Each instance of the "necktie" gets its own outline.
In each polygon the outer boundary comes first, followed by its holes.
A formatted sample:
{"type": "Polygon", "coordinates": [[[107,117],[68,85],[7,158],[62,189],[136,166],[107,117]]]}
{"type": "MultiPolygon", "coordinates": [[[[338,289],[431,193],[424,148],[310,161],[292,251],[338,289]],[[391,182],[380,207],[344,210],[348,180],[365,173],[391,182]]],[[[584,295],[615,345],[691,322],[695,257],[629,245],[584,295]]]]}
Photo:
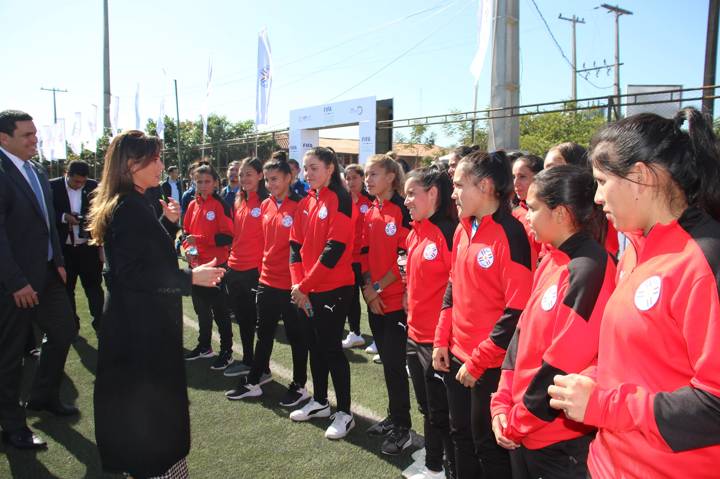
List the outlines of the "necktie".
{"type": "MultiPolygon", "coordinates": [[[[23,167],[25,171],[32,189],[43,213],[49,232],[50,230],[49,219],[40,185],[36,176],[28,161],[25,161],[23,167]]],[[[49,261],[53,259],[53,253],[52,245],[49,234],[48,245],[48,254],[47,258],[49,261]]]]}

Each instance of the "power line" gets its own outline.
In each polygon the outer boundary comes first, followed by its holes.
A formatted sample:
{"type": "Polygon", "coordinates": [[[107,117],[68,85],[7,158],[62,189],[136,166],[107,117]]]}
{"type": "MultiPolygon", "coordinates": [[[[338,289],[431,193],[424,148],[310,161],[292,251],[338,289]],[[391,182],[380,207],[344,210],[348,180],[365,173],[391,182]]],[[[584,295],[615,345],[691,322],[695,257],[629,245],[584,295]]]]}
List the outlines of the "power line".
{"type": "MultiPolygon", "coordinates": [[[[354,89],[377,75],[404,57],[431,37],[436,33],[444,28],[463,12],[464,12],[465,8],[461,8],[457,14],[452,16],[448,22],[444,23],[407,49],[377,70],[355,84],[327,101],[327,103],[333,101],[354,89]]],[[[468,1],[465,6],[469,5],[471,1],[468,1]]]]}
{"type": "MultiPolygon", "coordinates": [[[[561,55],[571,68],[575,68],[572,62],[566,55],[561,46],[554,35],[545,18],[539,8],[535,0],[530,0],[534,6],[537,12],[545,26],[545,28],[555,44],[561,55]]],[[[597,85],[593,82],[587,78],[583,77],[582,78],[595,88],[600,89],[607,89],[614,88],[611,86],[601,86],[597,85]]]]}

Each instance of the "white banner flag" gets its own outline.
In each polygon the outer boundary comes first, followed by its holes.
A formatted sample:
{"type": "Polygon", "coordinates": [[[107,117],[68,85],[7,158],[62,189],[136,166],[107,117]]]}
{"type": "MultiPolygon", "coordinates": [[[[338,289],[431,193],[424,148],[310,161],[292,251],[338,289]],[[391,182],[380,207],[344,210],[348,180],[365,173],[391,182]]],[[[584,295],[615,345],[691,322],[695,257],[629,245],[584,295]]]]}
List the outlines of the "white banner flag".
{"type": "Polygon", "coordinates": [[[203,109],[201,117],[203,124],[203,131],[202,142],[205,143],[205,138],[207,134],[208,121],[209,109],[209,100],[211,93],[211,86],[213,69],[212,66],[212,58],[209,58],[208,69],[207,81],[206,88],[206,94],[202,105],[203,109]]]}
{"type": "Polygon", "coordinates": [[[158,118],[156,124],[156,130],[158,138],[164,141],[164,135],[165,127],[164,118],[165,114],[164,109],[165,98],[163,97],[160,102],[160,106],[158,118]]]}
{"type": "Polygon", "coordinates": [[[478,28],[477,37],[478,47],[470,67],[470,71],[475,80],[475,85],[478,82],[482,71],[486,55],[492,34],[494,15],[494,4],[495,0],[479,0],[477,14],[478,28]]]}
{"type": "Polygon", "coordinates": [[[256,98],[256,127],[262,125],[268,125],[268,114],[272,81],[272,67],[271,50],[266,28],[259,33],[258,44],[257,75],[256,98]]]}
{"type": "Polygon", "coordinates": [[[69,145],[74,153],[79,156],[82,152],[82,145],[83,141],[82,130],[82,116],[81,112],[75,112],[74,116],[74,120],[69,140],[69,145]]]}
{"type": "Polygon", "coordinates": [[[110,108],[111,108],[111,127],[112,135],[114,136],[118,133],[119,129],[118,121],[119,117],[119,102],[120,104],[119,96],[112,96],[110,108]]]}
{"type": "Polygon", "coordinates": [[[86,144],[92,145],[91,151],[96,151],[97,137],[97,116],[98,108],[96,104],[91,104],[92,108],[89,115],[87,123],[87,127],[85,139],[86,144]]]}
{"type": "Polygon", "coordinates": [[[135,130],[143,130],[141,125],[140,102],[140,86],[138,82],[136,89],[135,98],[135,130]]]}

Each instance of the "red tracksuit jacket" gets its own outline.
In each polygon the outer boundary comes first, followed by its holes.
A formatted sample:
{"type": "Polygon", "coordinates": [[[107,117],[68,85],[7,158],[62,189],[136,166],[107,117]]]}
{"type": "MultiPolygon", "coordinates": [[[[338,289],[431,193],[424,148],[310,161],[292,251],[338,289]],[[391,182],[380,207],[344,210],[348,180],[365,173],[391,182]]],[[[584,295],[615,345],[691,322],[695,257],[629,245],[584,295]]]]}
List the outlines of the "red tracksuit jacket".
{"type": "Polygon", "coordinates": [[[361,254],[361,269],[363,273],[369,272],[372,282],[378,281],[384,277],[391,270],[397,279],[380,292],[380,297],[384,304],[384,313],[401,310],[404,288],[397,262],[399,251],[406,249],[406,240],[411,228],[409,212],[404,204],[404,199],[395,192],[390,200],[381,202],[377,198],[365,215],[361,254]]]}
{"type": "Polygon", "coordinates": [[[246,200],[241,201],[234,214],[234,236],[227,265],[235,271],[245,271],[260,268],[263,254],[263,234],[261,204],[268,196],[261,197],[255,192],[250,192],[246,200]]]}
{"type": "Polygon", "coordinates": [[[372,205],[374,200],[374,197],[370,195],[363,189],[358,196],[358,199],[354,203],[358,210],[358,214],[355,221],[355,234],[353,250],[353,263],[360,263],[361,261],[362,237],[364,229],[364,221],[365,215],[372,205]]]}
{"type": "Polygon", "coordinates": [[[583,422],[600,428],[596,440],[591,444],[588,465],[594,479],[613,478],[720,478],[720,308],[718,294],[720,275],[720,224],[696,208],[688,208],[678,220],[666,225],[656,224],[647,236],[629,234],[630,243],[621,260],[616,289],[607,303],[601,327],[597,374],[597,386],[590,397],[583,422]]]}
{"type": "Polygon", "coordinates": [[[354,225],[352,221],[352,200],[349,192],[341,186],[332,186],[318,190],[312,190],[299,204],[290,235],[290,269],[292,284],[298,284],[302,293],[330,291],[345,286],[352,286],[355,280],[352,268],[352,248],[354,236],[354,225]]]}
{"type": "MultiPolygon", "coordinates": [[[[233,240],[232,210],[216,193],[204,200],[199,194],[190,203],[186,212],[183,225],[185,233],[196,238],[196,247],[198,251],[198,264],[204,264],[216,258],[218,266],[228,261],[229,247],[233,240]]],[[[191,246],[185,242],[184,249],[191,246]]]]}
{"type": "Polygon", "coordinates": [[[301,198],[292,191],[278,207],[277,200],[272,196],[262,202],[261,207],[263,236],[264,242],[261,272],[259,282],[267,286],[278,289],[291,290],[291,281],[289,264],[288,260],[290,252],[289,239],[291,230],[301,198]]]}
{"type": "Polygon", "coordinates": [[[482,217],[474,237],[472,233],[472,218],[465,218],[458,226],[453,242],[452,268],[434,341],[434,347],[449,347],[452,354],[464,362],[470,374],[478,379],[486,369],[500,366],[515,330],[519,318],[528,300],[532,284],[532,278],[536,257],[530,247],[526,233],[521,223],[508,212],[500,210],[494,214],[482,217]]]}
{"type": "Polygon", "coordinates": [[[412,223],[412,228],[407,239],[407,254],[406,275],[408,302],[408,337],[417,343],[432,344],[439,318],[444,294],[449,278],[452,261],[452,252],[453,238],[457,223],[436,213],[428,219],[412,223]]]}
{"type": "Polygon", "coordinates": [[[503,369],[498,389],[491,402],[492,417],[502,413],[507,416],[508,425],[503,434],[516,443],[521,443],[529,449],[539,449],[555,443],[579,437],[590,432],[593,428],[567,419],[560,411],[550,408],[547,390],[556,374],[579,373],[596,362],[598,348],[600,324],[606,303],[614,287],[616,268],[613,260],[603,247],[586,233],[580,232],[567,239],[558,249],[549,248],[535,274],[532,293],[520,319],[503,364],[503,369]]]}

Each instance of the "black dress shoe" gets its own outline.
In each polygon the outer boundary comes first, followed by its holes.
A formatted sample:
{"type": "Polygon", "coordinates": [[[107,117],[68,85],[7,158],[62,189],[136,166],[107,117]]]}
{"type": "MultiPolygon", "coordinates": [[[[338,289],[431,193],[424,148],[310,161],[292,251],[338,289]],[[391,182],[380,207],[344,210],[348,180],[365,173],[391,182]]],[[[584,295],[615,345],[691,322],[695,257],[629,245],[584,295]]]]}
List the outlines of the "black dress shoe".
{"type": "Polygon", "coordinates": [[[41,438],[33,433],[28,427],[22,429],[10,432],[6,431],[2,431],[2,441],[18,449],[47,449],[47,443],[41,438]]]}
{"type": "Polygon", "coordinates": [[[58,416],[66,417],[79,415],[79,409],[72,405],[63,404],[63,403],[59,401],[54,403],[40,403],[29,401],[25,405],[26,409],[34,411],[46,411],[58,416]]]}

